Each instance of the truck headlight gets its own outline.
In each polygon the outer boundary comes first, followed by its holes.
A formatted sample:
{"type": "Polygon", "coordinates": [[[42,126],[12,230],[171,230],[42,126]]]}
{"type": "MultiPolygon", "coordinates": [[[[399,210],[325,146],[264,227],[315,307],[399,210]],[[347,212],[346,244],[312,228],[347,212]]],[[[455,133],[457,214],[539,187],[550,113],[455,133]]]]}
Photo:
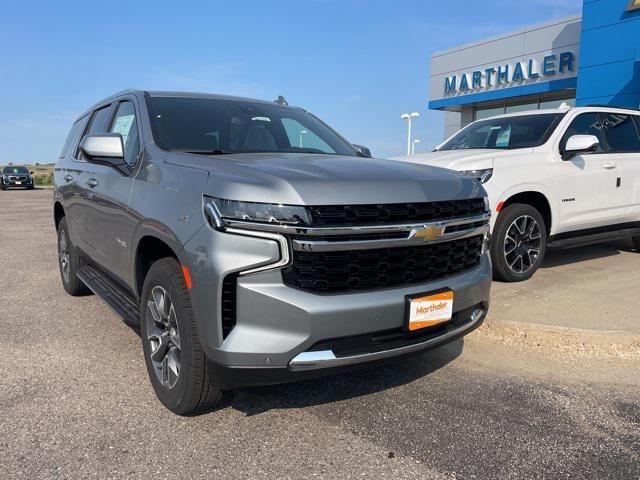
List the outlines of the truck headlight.
{"type": "Polygon", "coordinates": [[[485,183],[492,177],[493,171],[492,167],[487,169],[470,170],[464,171],[460,171],[457,173],[461,176],[469,178],[473,178],[478,180],[482,183],[485,183]]]}
{"type": "Polygon", "coordinates": [[[256,223],[275,224],[295,226],[309,226],[311,223],[311,217],[310,213],[306,207],[277,204],[273,204],[230,200],[208,197],[204,197],[204,204],[205,214],[212,227],[221,230],[227,226],[227,220],[232,220],[256,223]]]}

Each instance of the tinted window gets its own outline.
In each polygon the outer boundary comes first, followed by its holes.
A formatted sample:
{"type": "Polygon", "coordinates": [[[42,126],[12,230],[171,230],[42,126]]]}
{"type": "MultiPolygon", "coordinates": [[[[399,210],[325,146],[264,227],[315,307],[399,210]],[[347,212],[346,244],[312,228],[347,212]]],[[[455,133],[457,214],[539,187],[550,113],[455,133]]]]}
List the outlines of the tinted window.
{"type": "Polygon", "coordinates": [[[601,123],[598,114],[594,113],[588,113],[580,115],[574,119],[566,131],[561,141],[560,150],[564,151],[568,138],[574,135],[593,135],[597,137],[599,141],[597,152],[601,152],[604,151],[605,146],[601,123]]]}
{"type": "Polygon", "coordinates": [[[111,127],[110,132],[115,133],[121,133],[123,140],[124,151],[125,157],[125,161],[130,164],[135,164],[139,150],[139,138],[135,110],[133,103],[129,101],[125,101],[120,103],[117,110],[111,127]]]}
{"type": "Polygon", "coordinates": [[[640,137],[637,129],[632,117],[628,115],[613,113],[603,113],[602,116],[605,127],[605,134],[610,152],[640,152],[640,137]]]}
{"type": "Polygon", "coordinates": [[[638,132],[640,132],[640,116],[635,115],[633,116],[632,116],[635,122],[638,132]]]}
{"type": "Polygon", "coordinates": [[[25,167],[15,167],[11,166],[13,167],[4,167],[3,173],[8,174],[28,174],[29,170],[25,167]]]}
{"type": "Polygon", "coordinates": [[[542,114],[505,117],[476,121],[455,135],[437,150],[475,149],[511,149],[535,147],[545,143],[564,114],[542,114]]]}
{"type": "Polygon", "coordinates": [[[309,113],[299,109],[280,105],[257,102],[202,98],[152,97],[147,100],[149,109],[154,140],[159,147],[168,150],[173,150],[204,154],[278,152],[335,154],[353,156],[357,155],[356,151],[334,131],[309,113]],[[300,140],[302,135],[302,147],[300,140]]]}
{"type": "Polygon", "coordinates": [[[62,150],[59,156],[60,158],[64,158],[69,152],[77,142],[78,138],[84,129],[87,122],[88,117],[85,116],[74,123],[68,135],[62,150]]]}
{"type": "Polygon", "coordinates": [[[106,133],[108,128],[108,124],[110,117],[111,107],[107,106],[96,111],[92,118],[91,125],[87,133],[89,134],[96,133],[106,133]]]}

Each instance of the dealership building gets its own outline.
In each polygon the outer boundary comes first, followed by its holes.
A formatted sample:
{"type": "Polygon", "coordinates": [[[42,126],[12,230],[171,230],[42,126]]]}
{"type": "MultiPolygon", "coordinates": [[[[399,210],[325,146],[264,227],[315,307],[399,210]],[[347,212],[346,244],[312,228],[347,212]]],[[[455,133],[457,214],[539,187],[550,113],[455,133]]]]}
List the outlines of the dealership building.
{"type": "Polygon", "coordinates": [[[472,121],[495,115],[526,110],[558,107],[563,103],[580,106],[595,104],[638,109],[640,105],[640,0],[584,0],[582,15],[566,18],[528,27],[522,30],[437,52],[431,56],[429,86],[429,108],[445,111],[445,138],[472,121]]]}

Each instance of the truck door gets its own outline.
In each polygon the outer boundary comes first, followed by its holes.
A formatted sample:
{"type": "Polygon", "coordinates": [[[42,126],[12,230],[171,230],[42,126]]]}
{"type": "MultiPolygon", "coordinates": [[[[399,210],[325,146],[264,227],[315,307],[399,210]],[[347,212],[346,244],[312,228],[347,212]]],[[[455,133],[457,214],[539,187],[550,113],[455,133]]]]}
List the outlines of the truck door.
{"type": "Polygon", "coordinates": [[[574,118],[564,134],[560,143],[558,174],[555,179],[556,185],[554,189],[558,193],[559,233],[587,229],[618,222],[625,216],[624,201],[620,190],[617,186],[617,179],[620,169],[616,161],[607,152],[607,146],[603,130],[603,124],[598,112],[582,113],[574,118]],[[593,153],[576,155],[569,160],[562,161],[561,156],[567,141],[572,135],[595,135],[599,140],[598,150],[593,153]]]}
{"type": "Polygon", "coordinates": [[[113,114],[103,128],[103,132],[118,133],[122,135],[125,161],[131,168],[127,173],[108,166],[92,164],[87,176],[86,183],[88,189],[90,226],[90,241],[95,248],[94,260],[115,277],[125,283],[129,280],[132,242],[135,225],[129,214],[128,207],[133,181],[134,172],[140,152],[139,121],[133,98],[124,98],[114,103],[113,114]]]}
{"type": "MultiPolygon", "coordinates": [[[[607,157],[609,162],[615,165],[617,191],[615,196],[620,198],[620,208],[624,209],[624,217],[620,219],[620,223],[636,222],[640,221],[640,135],[633,116],[626,114],[609,112],[600,114],[603,120],[604,132],[608,147],[607,157]]],[[[640,128],[640,117],[636,117],[639,126],[640,128]]]]}

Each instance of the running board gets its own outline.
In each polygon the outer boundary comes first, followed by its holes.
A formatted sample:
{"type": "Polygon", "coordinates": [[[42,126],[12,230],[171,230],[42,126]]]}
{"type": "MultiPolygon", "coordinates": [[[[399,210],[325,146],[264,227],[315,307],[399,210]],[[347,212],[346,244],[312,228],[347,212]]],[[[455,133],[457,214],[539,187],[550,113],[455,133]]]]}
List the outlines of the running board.
{"type": "Polygon", "coordinates": [[[577,236],[567,238],[563,238],[555,240],[553,239],[548,243],[547,247],[551,249],[560,249],[578,247],[604,242],[629,238],[635,236],[640,236],[640,228],[627,228],[629,229],[624,229],[577,236]]]}
{"type": "Polygon", "coordinates": [[[139,326],[139,307],[135,300],[125,291],[97,269],[89,265],[85,265],[77,272],[77,276],[92,292],[98,296],[124,320],[128,324],[134,326],[139,326]]]}

